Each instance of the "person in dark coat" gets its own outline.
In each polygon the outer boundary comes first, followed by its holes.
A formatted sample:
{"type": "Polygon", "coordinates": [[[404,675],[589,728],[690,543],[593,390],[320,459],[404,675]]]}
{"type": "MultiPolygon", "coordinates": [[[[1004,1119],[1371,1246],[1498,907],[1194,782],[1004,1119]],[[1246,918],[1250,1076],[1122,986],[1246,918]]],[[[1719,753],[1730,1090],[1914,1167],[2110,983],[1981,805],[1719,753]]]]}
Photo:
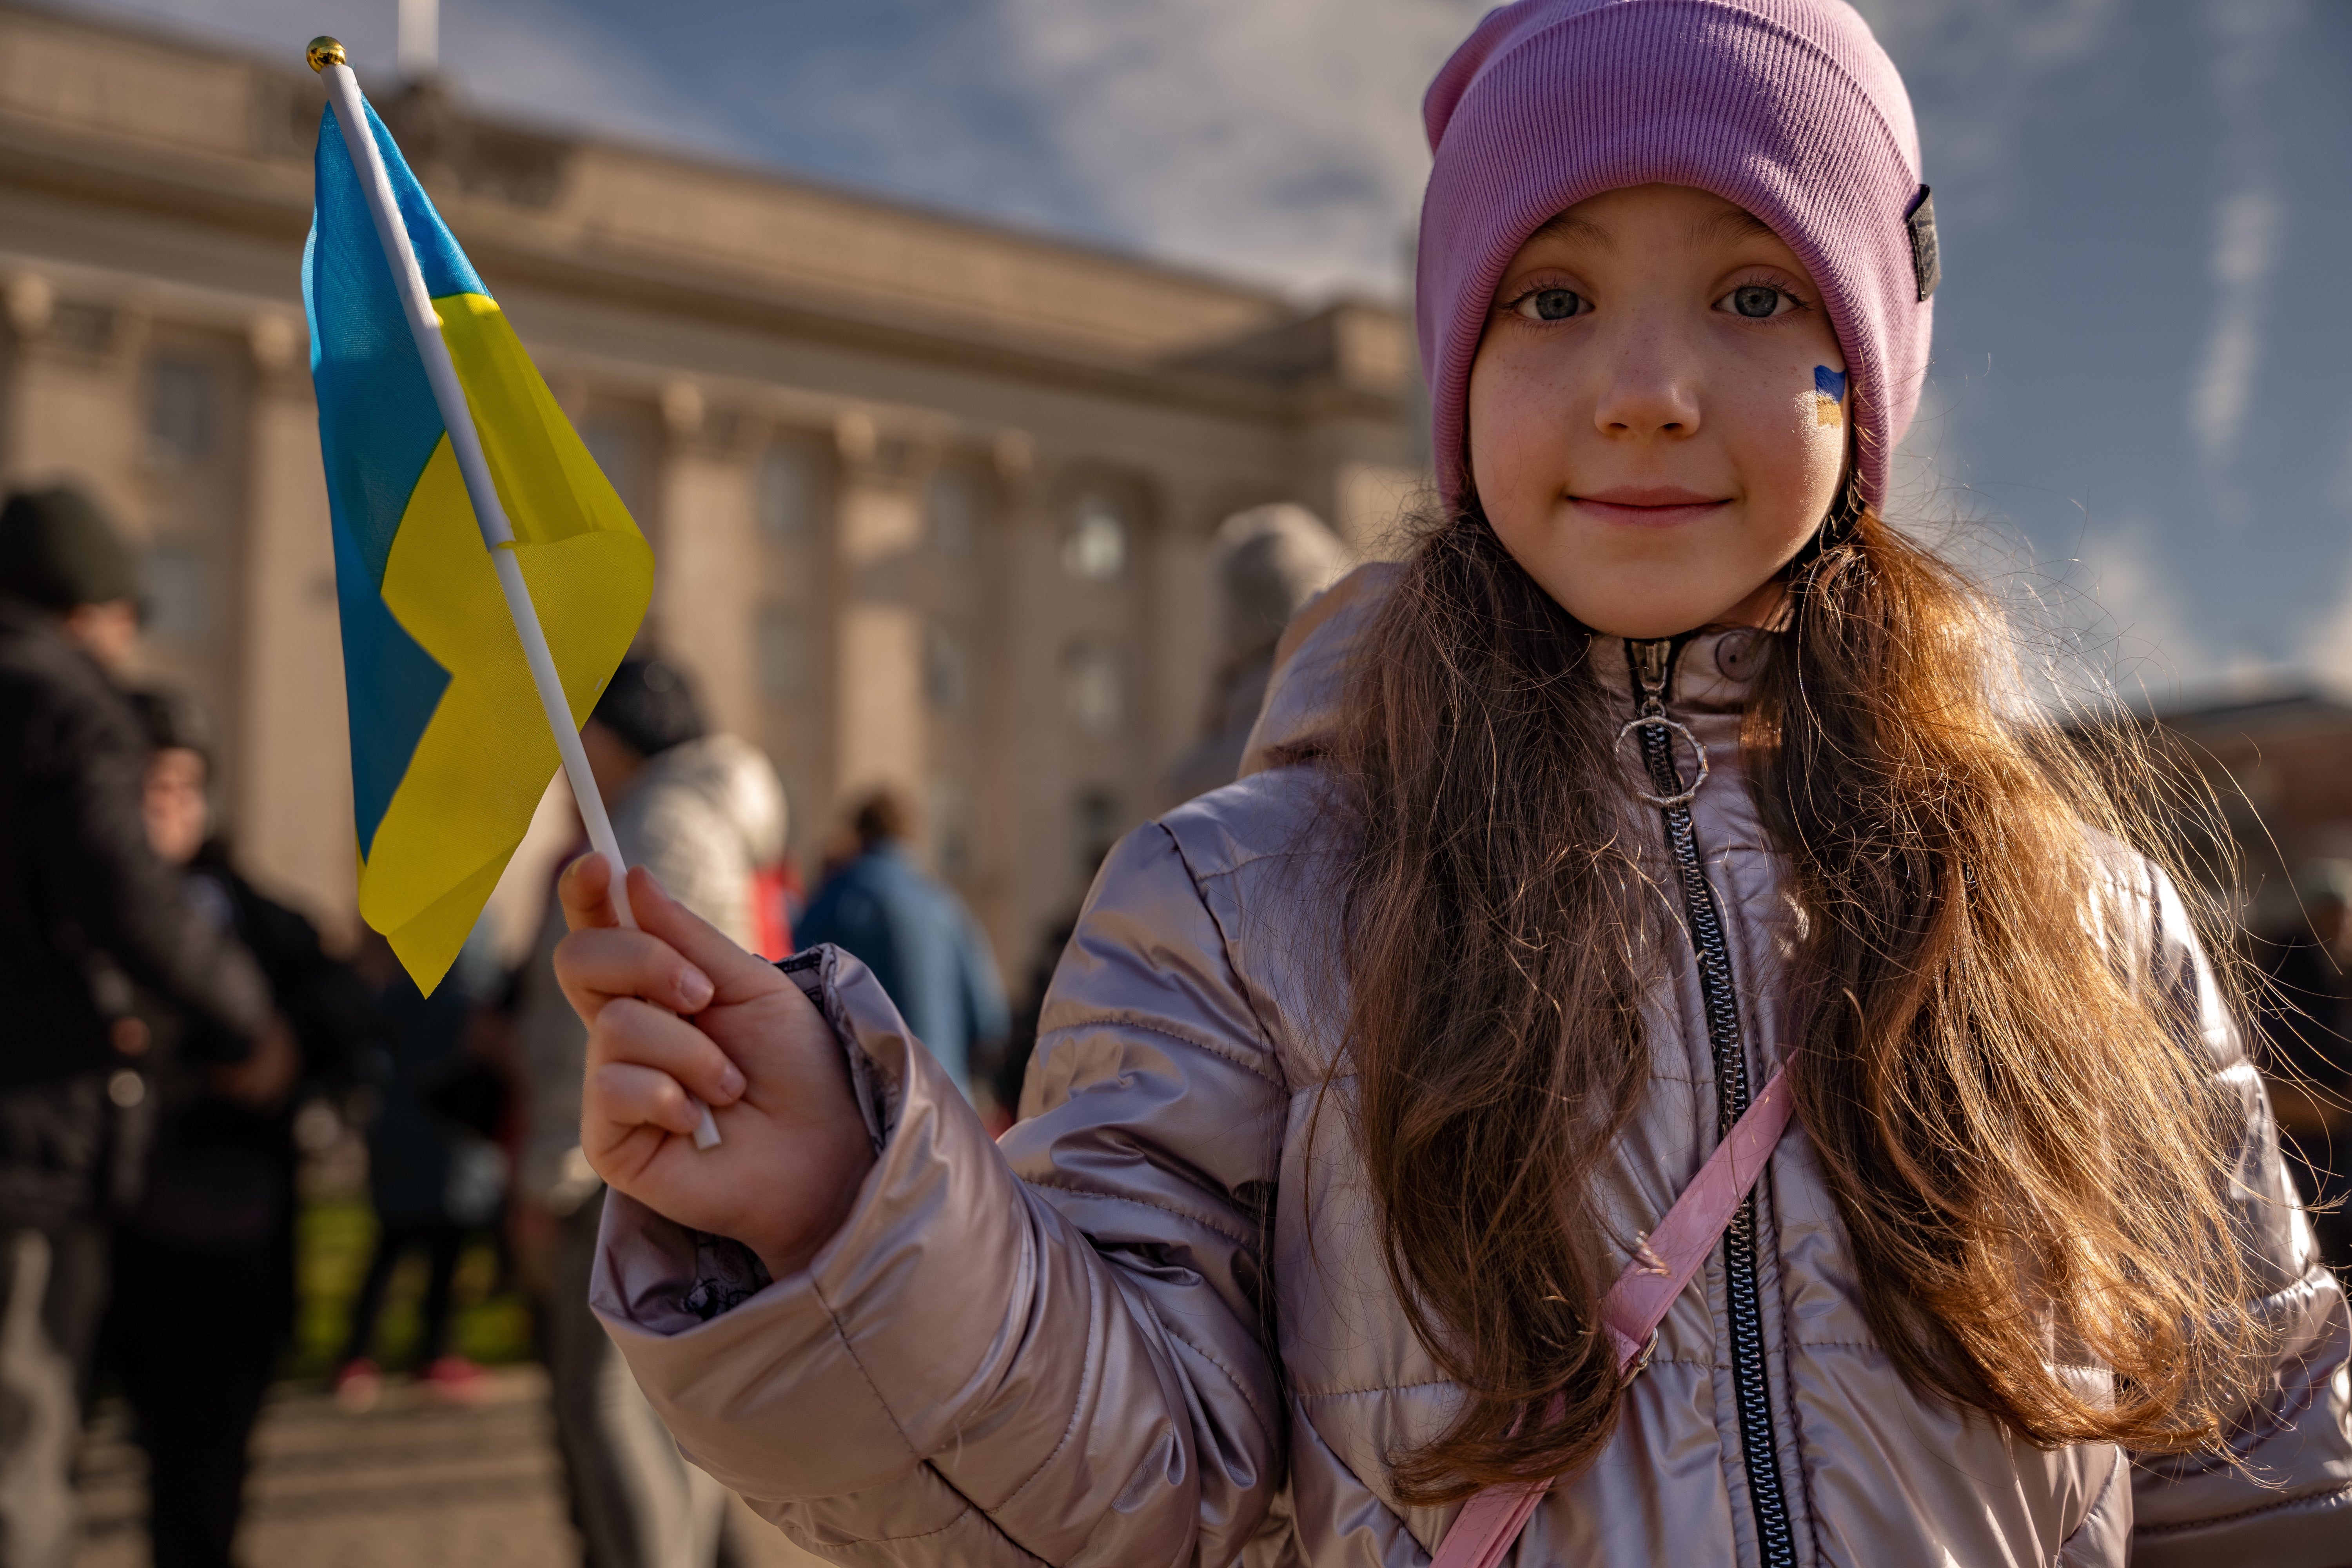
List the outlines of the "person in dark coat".
{"type": "Polygon", "coordinates": [[[487,1393],[485,1373],[453,1348],[453,1286],[466,1242],[498,1221],[505,1195],[508,1168],[500,1150],[450,1106],[451,1088],[475,1079],[477,1012],[501,983],[494,959],[478,942],[470,941],[444,981],[429,994],[421,992],[380,936],[369,931],[363,936],[360,964],[370,987],[376,1035],[358,1076],[376,1091],[376,1110],[366,1129],[371,1200],[378,1228],[371,1261],[357,1294],[332,1384],[339,1405],[357,1414],[372,1408],[382,1393],[384,1375],[375,1358],[375,1333],[393,1277],[404,1257],[421,1252],[428,1264],[425,1292],[418,1305],[420,1333],[411,1359],[415,1378],[432,1396],[457,1404],[476,1401],[487,1393]]]}
{"type": "Polygon", "coordinates": [[[0,994],[7,996],[8,1026],[0,1035],[0,1320],[12,1327],[0,1342],[0,1560],[13,1568],[51,1568],[69,1556],[76,1525],[68,1470],[79,1437],[80,1397],[106,1298],[109,1203],[122,1201],[141,1163],[116,1135],[147,1092],[136,1068],[151,1036],[131,1007],[135,982],[185,1018],[184,1058],[237,1071],[291,1051],[259,969],[231,934],[204,919],[179,872],[152,851],[142,810],[148,734],[108,672],[126,659],[139,630],[132,557],[106,519],[77,490],[57,489],[12,494],[0,510],[0,994]]]}
{"type": "Polygon", "coordinates": [[[958,895],[923,872],[905,843],[910,813],[895,793],[877,790],[859,804],[852,819],[859,851],[831,876],[814,896],[795,935],[803,947],[832,942],[866,964],[897,1004],[908,1026],[970,1096],[973,1065],[991,1061],[1008,1031],[1007,1006],[1000,976],[986,940],[958,895]]]}
{"type": "Polygon", "coordinates": [[[201,716],[191,702],[159,692],[131,693],[155,747],[147,766],[144,805],[150,843],[163,859],[187,869],[190,892],[207,922],[235,937],[258,962],[299,1054],[268,1063],[269,1075],[182,1060],[180,1013],[141,992],[138,1015],[153,1031],[144,1060],[153,1121],[141,1196],[113,1236],[114,1293],[104,1332],[105,1355],[134,1414],[136,1437],[149,1458],[150,1532],[155,1568],[228,1568],[241,1507],[251,1430],[295,1319],[296,1168],[293,1082],[341,1080],[366,1024],[365,999],[351,969],[328,956],[309,920],[264,896],[231,868],[226,846],[209,832],[209,760],[201,716]]]}

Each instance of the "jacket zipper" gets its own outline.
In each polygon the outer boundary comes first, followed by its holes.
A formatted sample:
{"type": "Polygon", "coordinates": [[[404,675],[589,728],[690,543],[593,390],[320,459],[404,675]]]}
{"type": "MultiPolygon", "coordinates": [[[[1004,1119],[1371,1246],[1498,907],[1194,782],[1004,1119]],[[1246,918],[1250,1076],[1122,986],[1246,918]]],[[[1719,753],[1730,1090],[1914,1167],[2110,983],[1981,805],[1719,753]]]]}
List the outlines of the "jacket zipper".
{"type": "MultiPolygon", "coordinates": [[[[1717,1086],[1718,1138],[1727,1137],[1749,1103],[1749,1089],[1733,971],[1716,895],[1703,868],[1688,802],[1696,786],[1683,783],[1672,751],[1675,736],[1689,733],[1665,716],[1664,702],[1675,662],[1688,638],[1626,642],[1639,711],[1636,722],[1643,761],[1661,805],[1664,839],[1683,885],[1689,931],[1697,964],[1717,1086]]],[[[1735,1400],[1748,1489],[1764,1568],[1795,1568],[1796,1552],[1777,1454],[1758,1283],[1757,1198],[1752,1191],[1726,1232],[1722,1242],[1735,1400]]]]}

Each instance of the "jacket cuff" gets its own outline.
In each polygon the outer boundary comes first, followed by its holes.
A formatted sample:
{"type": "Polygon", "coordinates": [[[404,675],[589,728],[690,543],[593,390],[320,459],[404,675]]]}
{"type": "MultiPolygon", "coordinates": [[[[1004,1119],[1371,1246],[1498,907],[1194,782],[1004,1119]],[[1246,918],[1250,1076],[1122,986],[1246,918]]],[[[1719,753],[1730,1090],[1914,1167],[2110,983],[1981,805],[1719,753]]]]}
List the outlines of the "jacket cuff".
{"type": "Polygon", "coordinates": [[[691,1232],[615,1191],[606,1200],[589,1299],[649,1399],[686,1451],[724,1485],[780,1502],[841,1496],[902,1478],[955,1419],[951,1413],[1001,1321],[968,1265],[970,1258],[1018,1257],[1027,1245],[1025,1198],[961,1092],[911,1037],[864,965],[827,946],[780,964],[818,1003],[841,1042],[877,1155],[842,1227],[803,1271],[771,1281],[739,1245],[691,1232]],[[906,1333],[905,1305],[962,1299],[970,1310],[929,1313],[919,1339],[906,1333]],[[944,1249],[925,1240],[951,1233],[956,1245],[944,1249]]]}

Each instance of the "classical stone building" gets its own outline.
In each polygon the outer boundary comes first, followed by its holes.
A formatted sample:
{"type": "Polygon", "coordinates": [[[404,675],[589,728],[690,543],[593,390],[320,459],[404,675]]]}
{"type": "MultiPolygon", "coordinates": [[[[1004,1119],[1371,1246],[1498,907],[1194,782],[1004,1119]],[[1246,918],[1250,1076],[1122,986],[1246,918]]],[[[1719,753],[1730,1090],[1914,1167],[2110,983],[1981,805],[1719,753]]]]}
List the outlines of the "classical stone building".
{"type": "MultiPolygon", "coordinates": [[[[430,85],[404,92],[362,60],[362,77],[438,205],[652,541],[660,565],[646,642],[698,676],[716,720],[766,746],[788,784],[804,866],[849,795],[887,781],[919,803],[934,862],[972,899],[1008,963],[1019,963],[1108,839],[1159,807],[1161,772],[1192,735],[1211,675],[1215,614],[1203,573],[1205,536],[1231,510],[1276,499],[1304,501],[1361,543],[1382,531],[1419,486],[1404,416],[1412,374],[1409,334],[1391,309],[1351,301],[1304,312],[1271,291],[741,168],[479,119],[430,85]]],[[[96,489],[140,537],[152,600],[149,670],[199,695],[218,724],[222,803],[251,871],[330,921],[349,919],[353,851],[332,570],[298,283],[321,92],[289,41],[283,62],[230,56],[166,37],[0,5],[0,479],[73,478],[96,489]]]]}

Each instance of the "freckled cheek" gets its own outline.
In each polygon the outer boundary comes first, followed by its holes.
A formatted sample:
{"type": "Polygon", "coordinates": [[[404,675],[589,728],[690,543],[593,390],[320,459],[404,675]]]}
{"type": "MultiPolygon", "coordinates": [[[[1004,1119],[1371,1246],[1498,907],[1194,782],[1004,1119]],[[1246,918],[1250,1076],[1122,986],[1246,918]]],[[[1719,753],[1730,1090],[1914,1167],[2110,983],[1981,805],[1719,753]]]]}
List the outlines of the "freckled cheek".
{"type": "Polygon", "coordinates": [[[1852,438],[1850,423],[1843,418],[1833,426],[1815,426],[1807,431],[1808,479],[1822,510],[1833,500],[1846,471],[1852,438]]]}
{"type": "Polygon", "coordinates": [[[1737,437],[1735,457],[1740,471],[1742,489],[1748,499],[1748,521],[1759,549],[1778,552],[1810,532],[1833,500],[1843,471],[1845,429],[1822,427],[1814,421],[1811,408],[1790,402],[1759,416],[1737,437]]]}
{"type": "Polygon", "coordinates": [[[1558,468],[1563,447],[1560,401],[1539,380],[1482,363],[1473,377],[1466,410],[1473,479],[1491,512],[1518,496],[1546,496],[1561,482],[1558,468]]]}
{"type": "Polygon", "coordinates": [[[1833,487],[1843,463],[1849,437],[1845,407],[1822,396],[1811,384],[1780,405],[1777,417],[1770,422],[1777,451],[1770,465],[1792,479],[1800,477],[1808,489],[1823,483],[1833,487]]]}

